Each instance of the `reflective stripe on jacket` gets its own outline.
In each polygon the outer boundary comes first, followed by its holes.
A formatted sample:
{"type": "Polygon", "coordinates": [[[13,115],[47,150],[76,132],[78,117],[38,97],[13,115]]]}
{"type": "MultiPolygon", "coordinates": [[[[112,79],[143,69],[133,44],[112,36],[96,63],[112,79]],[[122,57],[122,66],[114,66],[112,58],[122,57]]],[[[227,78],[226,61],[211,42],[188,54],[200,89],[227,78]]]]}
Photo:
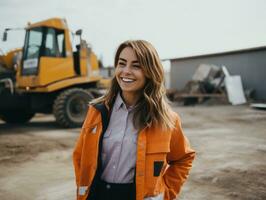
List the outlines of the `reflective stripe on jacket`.
{"type": "MultiPolygon", "coordinates": [[[[165,131],[159,128],[153,127],[146,127],[139,132],[137,143],[137,153],[135,183],[136,181],[136,200],[142,200],[146,197],[156,196],[164,192],[164,200],[174,200],[179,193],[181,186],[187,178],[189,171],[192,166],[192,162],[196,153],[191,149],[187,139],[184,135],[181,126],[180,119],[176,113],[173,113],[173,117],[175,117],[176,121],[175,129],[169,131],[165,131]]],[[[108,117],[103,115],[98,106],[90,106],[86,118],[82,127],[81,133],[75,147],[73,154],[73,160],[75,171],[77,190],[77,200],[86,200],[96,178],[98,173],[99,167],[101,161],[99,151],[103,133],[106,129],[108,124],[108,117]]]]}

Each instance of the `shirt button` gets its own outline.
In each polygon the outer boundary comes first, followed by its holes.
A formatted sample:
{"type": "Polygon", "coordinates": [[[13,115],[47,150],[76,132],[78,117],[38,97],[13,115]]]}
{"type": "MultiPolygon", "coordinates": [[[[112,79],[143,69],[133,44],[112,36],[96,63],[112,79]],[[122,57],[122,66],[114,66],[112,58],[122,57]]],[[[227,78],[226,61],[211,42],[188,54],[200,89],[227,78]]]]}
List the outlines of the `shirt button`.
{"type": "Polygon", "coordinates": [[[117,168],[115,167],[117,166],[113,165],[113,169],[117,168]]]}
{"type": "Polygon", "coordinates": [[[108,189],[112,188],[111,187],[111,185],[107,184],[106,187],[108,189]]]}

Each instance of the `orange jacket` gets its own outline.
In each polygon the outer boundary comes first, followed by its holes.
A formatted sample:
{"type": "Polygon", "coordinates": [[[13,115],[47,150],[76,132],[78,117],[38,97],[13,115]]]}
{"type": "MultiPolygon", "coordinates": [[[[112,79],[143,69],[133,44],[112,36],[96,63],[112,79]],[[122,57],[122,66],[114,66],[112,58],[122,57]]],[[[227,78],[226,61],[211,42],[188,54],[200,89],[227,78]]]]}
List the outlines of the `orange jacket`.
{"type": "MultiPolygon", "coordinates": [[[[173,114],[176,119],[176,127],[171,131],[164,131],[155,127],[147,127],[140,131],[138,136],[137,147],[136,174],[135,178],[136,186],[136,200],[142,200],[146,197],[159,195],[160,193],[164,193],[164,200],[170,200],[175,199],[179,192],[182,185],[187,178],[189,171],[192,166],[192,162],[196,153],[190,148],[189,143],[183,133],[178,115],[175,113],[173,114]]],[[[98,165],[100,161],[99,148],[100,150],[102,132],[106,131],[106,116],[102,114],[97,106],[90,106],[78,140],[73,153],[73,160],[74,164],[77,188],[77,200],[86,200],[95,177],[98,165]]]]}

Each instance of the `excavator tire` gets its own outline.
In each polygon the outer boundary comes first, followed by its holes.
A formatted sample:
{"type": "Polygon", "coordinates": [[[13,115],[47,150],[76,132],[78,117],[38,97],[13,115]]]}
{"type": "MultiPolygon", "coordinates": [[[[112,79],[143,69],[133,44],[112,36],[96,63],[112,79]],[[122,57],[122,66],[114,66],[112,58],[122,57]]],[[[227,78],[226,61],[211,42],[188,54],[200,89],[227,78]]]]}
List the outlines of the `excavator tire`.
{"type": "Polygon", "coordinates": [[[70,128],[81,127],[87,114],[88,106],[89,101],[93,99],[93,95],[86,90],[81,88],[71,88],[66,90],[65,90],[58,95],[54,102],[53,109],[53,113],[56,119],[57,123],[61,126],[66,128],[70,128]]]}

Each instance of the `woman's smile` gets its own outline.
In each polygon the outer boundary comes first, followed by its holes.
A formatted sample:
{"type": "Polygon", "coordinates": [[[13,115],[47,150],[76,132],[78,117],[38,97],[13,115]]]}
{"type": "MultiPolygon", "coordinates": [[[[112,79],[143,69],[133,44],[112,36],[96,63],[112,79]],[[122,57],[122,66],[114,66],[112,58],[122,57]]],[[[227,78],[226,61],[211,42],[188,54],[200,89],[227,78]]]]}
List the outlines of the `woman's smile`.
{"type": "Polygon", "coordinates": [[[126,83],[132,83],[136,80],[135,79],[129,78],[121,77],[121,80],[126,83]]]}

